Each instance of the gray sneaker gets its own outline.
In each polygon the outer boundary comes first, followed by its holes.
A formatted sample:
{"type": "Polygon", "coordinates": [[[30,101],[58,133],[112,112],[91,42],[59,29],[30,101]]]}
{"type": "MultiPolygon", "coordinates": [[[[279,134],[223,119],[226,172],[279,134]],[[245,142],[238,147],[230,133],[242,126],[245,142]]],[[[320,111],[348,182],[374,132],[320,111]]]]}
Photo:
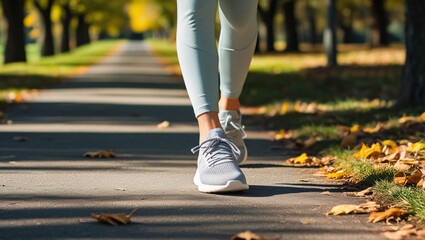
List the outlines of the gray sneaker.
{"type": "Polygon", "coordinates": [[[205,141],[190,150],[194,153],[199,152],[198,161],[197,163],[198,167],[194,179],[194,183],[198,186],[198,190],[202,192],[225,192],[240,191],[249,189],[246,179],[243,173],[236,162],[236,158],[239,153],[239,151],[235,144],[226,138],[223,130],[219,128],[215,128],[208,132],[205,141]]]}
{"type": "Polygon", "coordinates": [[[241,113],[239,111],[231,110],[219,110],[219,118],[221,125],[225,132],[229,140],[231,140],[238,148],[241,153],[240,154],[237,159],[237,163],[240,164],[246,162],[248,154],[246,146],[243,139],[247,136],[241,123],[242,117],[241,113]]]}

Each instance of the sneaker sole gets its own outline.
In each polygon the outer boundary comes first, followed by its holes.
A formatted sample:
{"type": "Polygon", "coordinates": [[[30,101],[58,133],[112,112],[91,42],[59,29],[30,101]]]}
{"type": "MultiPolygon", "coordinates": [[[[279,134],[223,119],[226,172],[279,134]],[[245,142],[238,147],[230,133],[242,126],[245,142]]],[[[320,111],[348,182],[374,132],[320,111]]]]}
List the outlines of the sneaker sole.
{"type": "Polygon", "coordinates": [[[249,189],[249,185],[248,184],[244,184],[240,181],[238,180],[234,180],[226,181],[228,182],[224,185],[209,185],[203,184],[200,182],[199,175],[200,174],[196,173],[194,178],[194,182],[198,187],[198,191],[206,193],[211,193],[228,192],[232,192],[248,190],[249,189]]]}

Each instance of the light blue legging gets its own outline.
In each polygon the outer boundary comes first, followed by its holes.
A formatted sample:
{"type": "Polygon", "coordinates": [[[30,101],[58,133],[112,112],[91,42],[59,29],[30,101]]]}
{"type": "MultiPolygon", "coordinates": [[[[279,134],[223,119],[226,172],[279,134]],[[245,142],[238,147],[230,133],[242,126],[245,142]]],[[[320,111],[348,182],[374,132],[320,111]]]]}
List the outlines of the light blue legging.
{"type": "Polygon", "coordinates": [[[177,34],[176,40],[178,57],[185,84],[196,116],[206,112],[214,111],[218,112],[219,88],[225,97],[232,99],[239,97],[248,72],[249,67],[255,48],[257,37],[257,10],[258,0],[219,0],[219,13],[221,24],[221,29],[218,47],[218,54],[215,39],[215,21],[217,9],[217,0],[177,0],[178,13],[177,34]],[[218,71],[218,61],[220,66],[220,75],[218,71]]]}

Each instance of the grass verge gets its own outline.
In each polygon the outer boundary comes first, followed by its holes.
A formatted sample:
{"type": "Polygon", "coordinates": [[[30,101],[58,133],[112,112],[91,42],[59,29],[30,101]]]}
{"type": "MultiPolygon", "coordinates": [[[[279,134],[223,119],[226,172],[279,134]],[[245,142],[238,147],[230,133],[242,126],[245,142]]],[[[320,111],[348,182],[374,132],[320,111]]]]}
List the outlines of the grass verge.
{"type": "Polygon", "coordinates": [[[19,92],[25,90],[46,88],[58,83],[63,82],[66,78],[83,70],[101,59],[113,50],[123,40],[109,40],[105,41],[98,41],[88,45],[80,47],[68,53],[64,53],[49,57],[39,57],[40,48],[36,45],[31,45],[27,46],[28,63],[12,63],[0,66],[0,106],[6,107],[6,98],[10,92],[19,92]]]}

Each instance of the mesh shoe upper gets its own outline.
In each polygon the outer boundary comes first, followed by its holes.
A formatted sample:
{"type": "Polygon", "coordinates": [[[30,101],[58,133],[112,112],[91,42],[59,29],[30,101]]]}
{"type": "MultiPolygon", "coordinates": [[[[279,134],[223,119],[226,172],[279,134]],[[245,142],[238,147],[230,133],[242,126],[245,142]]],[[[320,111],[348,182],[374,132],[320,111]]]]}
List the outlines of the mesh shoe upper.
{"type": "Polygon", "coordinates": [[[222,129],[217,128],[209,131],[204,142],[192,149],[193,154],[199,151],[198,162],[198,167],[197,171],[199,175],[202,184],[213,185],[224,185],[231,180],[238,180],[245,184],[247,183],[244,175],[237,164],[236,159],[240,152],[233,142],[225,138],[225,135],[222,129]]]}
{"type": "Polygon", "coordinates": [[[244,138],[246,138],[246,134],[244,129],[241,123],[242,118],[241,114],[237,111],[231,110],[220,110],[219,115],[219,119],[222,126],[229,140],[231,140],[238,148],[241,153],[237,158],[237,162],[239,163],[243,162],[246,158],[247,152],[246,147],[244,142],[244,138]]]}

